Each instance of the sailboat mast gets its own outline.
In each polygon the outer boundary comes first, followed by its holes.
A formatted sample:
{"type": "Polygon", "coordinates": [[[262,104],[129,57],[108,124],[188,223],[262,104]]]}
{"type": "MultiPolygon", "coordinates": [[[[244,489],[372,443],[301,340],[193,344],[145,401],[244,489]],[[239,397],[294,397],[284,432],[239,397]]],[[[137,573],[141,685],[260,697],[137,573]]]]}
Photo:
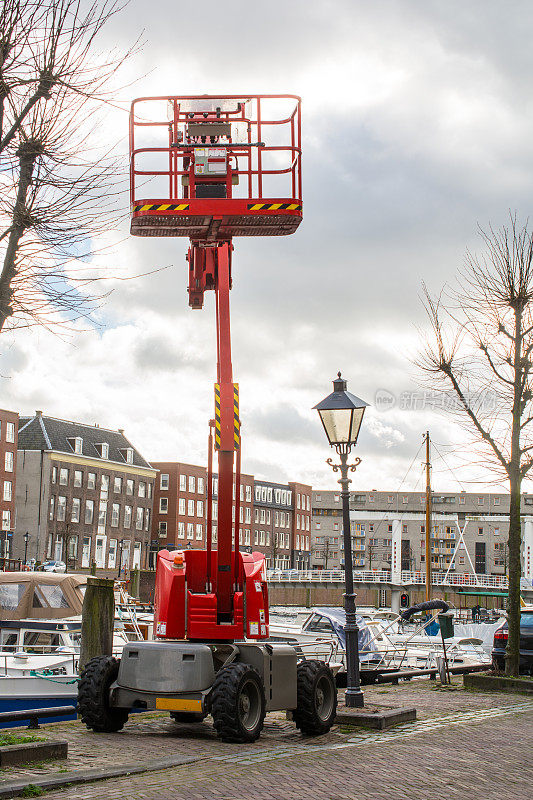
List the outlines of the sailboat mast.
{"type": "Polygon", "coordinates": [[[430,450],[430,435],[428,430],[425,435],[426,451],[426,506],[425,543],[426,581],[426,601],[431,600],[431,532],[432,528],[431,511],[431,473],[430,450]]]}

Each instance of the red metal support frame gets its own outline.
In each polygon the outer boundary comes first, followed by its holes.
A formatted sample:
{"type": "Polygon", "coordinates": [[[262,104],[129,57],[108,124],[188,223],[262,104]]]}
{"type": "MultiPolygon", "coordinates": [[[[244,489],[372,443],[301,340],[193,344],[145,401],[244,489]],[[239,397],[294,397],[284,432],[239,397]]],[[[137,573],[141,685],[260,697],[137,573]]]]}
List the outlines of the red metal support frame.
{"type": "Polygon", "coordinates": [[[213,470],[212,466],[213,458],[213,429],[215,425],[215,420],[209,420],[208,454],[207,487],[206,531],[206,551],[207,555],[206,562],[206,593],[212,592],[211,571],[212,535],[212,512],[213,490],[213,470]]]}
{"type": "Polygon", "coordinates": [[[232,510],[233,504],[234,435],[233,414],[233,397],[234,393],[231,352],[230,313],[229,297],[231,277],[231,242],[224,242],[216,248],[216,271],[215,276],[217,344],[217,380],[220,398],[219,422],[220,428],[215,434],[219,433],[218,456],[218,539],[217,562],[217,609],[219,621],[231,621],[233,609],[233,588],[236,582],[234,572],[235,564],[232,558],[233,532],[232,510]]]}
{"type": "Polygon", "coordinates": [[[241,480],[241,448],[240,445],[236,452],[235,481],[235,511],[234,534],[234,541],[233,545],[234,553],[234,565],[235,587],[235,591],[239,590],[239,576],[238,562],[239,560],[239,534],[240,516],[241,504],[240,500],[241,480]]]}

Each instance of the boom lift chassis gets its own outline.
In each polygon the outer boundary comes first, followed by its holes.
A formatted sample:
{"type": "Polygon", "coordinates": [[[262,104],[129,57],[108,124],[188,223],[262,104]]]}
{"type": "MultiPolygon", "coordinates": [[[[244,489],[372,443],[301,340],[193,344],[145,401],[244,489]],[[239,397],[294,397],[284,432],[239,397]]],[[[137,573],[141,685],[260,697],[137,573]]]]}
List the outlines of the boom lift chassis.
{"type": "MultiPolygon", "coordinates": [[[[239,218],[231,194],[239,172],[235,165],[243,146],[233,141],[233,125],[248,124],[248,148],[266,146],[262,143],[252,144],[250,130],[254,123],[261,138],[261,96],[255,98],[258,122],[245,109],[252,100],[204,98],[172,98],[172,120],[169,126],[169,197],[165,200],[137,200],[132,189],[132,232],[142,235],[189,235],[189,304],[194,310],[202,307],[205,290],[215,291],[217,355],[217,382],[215,386],[215,418],[209,435],[206,550],[164,550],[159,553],[156,576],[156,606],[153,641],[131,642],[124,647],[120,660],[105,655],[89,660],[80,678],[78,706],[83,722],[96,732],[120,731],[132,710],[166,710],[178,722],[199,722],[211,713],[218,736],[227,741],[252,742],[260,735],[266,711],[287,709],[302,732],[316,736],[329,730],[336,716],[337,692],[331,669],[321,661],[302,660],[293,646],[268,642],[268,599],[263,554],[239,552],[240,457],[241,445],[238,392],[232,373],[229,294],[231,286],[232,233],[251,229],[233,228],[235,218],[243,226],[250,215],[265,208],[265,217],[251,219],[260,234],[293,232],[301,217],[299,170],[299,98],[292,116],[281,122],[292,126],[291,168],[292,184],[292,197],[263,200],[260,180],[257,197],[251,198],[252,177],[262,175],[261,160],[255,171],[248,151],[248,198],[239,218]],[[212,547],[212,428],[218,459],[218,547],[212,547]],[[184,198],[177,200],[178,174],[182,177],[184,198]],[[202,113],[191,111],[193,100],[201,102],[202,113]],[[183,170],[178,169],[178,156],[183,159],[183,170]]],[[[134,120],[131,128],[132,182],[135,174],[134,120]]]]}

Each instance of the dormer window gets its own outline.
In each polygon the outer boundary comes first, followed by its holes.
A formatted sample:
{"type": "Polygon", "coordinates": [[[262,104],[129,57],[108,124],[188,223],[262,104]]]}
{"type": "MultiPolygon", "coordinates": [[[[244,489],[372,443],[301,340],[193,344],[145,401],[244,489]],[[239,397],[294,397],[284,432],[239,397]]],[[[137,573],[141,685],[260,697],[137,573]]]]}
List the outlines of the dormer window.
{"type": "Polygon", "coordinates": [[[77,454],[82,454],[83,450],[83,439],[80,437],[68,437],[67,440],[69,444],[73,451],[77,454]]]}
{"type": "Polygon", "coordinates": [[[102,442],[104,443],[99,443],[94,446],[97,450],[99,454],[102,459],[108,459],[109,457],[109,447],[108,443],[102,442]]]}
{"type": "Polygon", "coordinates": [[[129,447],[127,448],[120,448],[120,452],[123,457],[128,464],[133,464],[133,457],[134,453],[133,448],[129,447]]]}

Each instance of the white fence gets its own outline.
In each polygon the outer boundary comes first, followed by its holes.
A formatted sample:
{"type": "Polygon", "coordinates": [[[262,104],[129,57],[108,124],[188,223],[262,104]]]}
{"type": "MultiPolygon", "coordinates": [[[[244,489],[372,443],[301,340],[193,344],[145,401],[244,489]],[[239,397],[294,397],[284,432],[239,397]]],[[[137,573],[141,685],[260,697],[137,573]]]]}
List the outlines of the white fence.
{"type": "MultiPolygon", "coordinates": [[[[491,589],[508,589],[508,584],[507,576],[486,575],[470,573],[450,574],[446,577],[445,573],[433,573],[432,578],[432,584],[438,586],[454,586],[491,589]]],[[[281,570],[277,569],[267,571],[267,578],[270,583],[283,582],[311,582],[344,583],[344,570],[281,570]]],[[[388,584],[392,583],[390,571],[358,570],[353,571],[354,582],[366,583],[388,584]]],[[[425,585],[425,572],[402,572],[400,583],[404,585],[425,585]]]]}

